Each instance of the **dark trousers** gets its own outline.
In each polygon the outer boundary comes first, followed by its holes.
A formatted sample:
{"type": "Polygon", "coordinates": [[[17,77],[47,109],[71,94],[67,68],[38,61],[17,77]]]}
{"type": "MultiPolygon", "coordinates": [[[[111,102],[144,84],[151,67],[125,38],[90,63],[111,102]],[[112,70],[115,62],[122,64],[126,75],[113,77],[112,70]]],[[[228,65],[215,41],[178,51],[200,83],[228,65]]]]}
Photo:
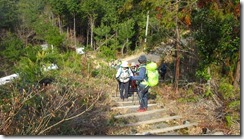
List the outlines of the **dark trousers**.
{"type": "Polygon", "coordinates": [[[165,74],[167,73],[164,72],[162,73],[160,73],[161,78],[164,80],[165,78],[165,74]]]}
{"type": "Polygon", "coordinates": [[[139,99],[140,109],[145,108],[147,109],[148,107],[148,96],[149,92],[148,94],[149,87],[141,86],[138,88],[138,95],[139,99]]]}
{"type": "Polygon", "coordinates": [[[125,83],[121,82],[120,81],[119,87],[120,93],[120,97],[121,99],[128,98],[129,85],[129,81],[125,83]]]}

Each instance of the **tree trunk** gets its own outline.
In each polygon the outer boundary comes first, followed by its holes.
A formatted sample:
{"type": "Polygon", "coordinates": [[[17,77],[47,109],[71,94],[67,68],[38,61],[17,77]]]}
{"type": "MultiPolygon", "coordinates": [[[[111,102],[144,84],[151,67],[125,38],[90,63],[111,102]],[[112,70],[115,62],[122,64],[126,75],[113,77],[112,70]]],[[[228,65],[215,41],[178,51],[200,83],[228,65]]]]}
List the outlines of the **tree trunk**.
{"type": "MultiPolygon", "coordinates": [[[[69,27],[67,27],[66,32],[67,39],[70,40],[69,27]]],[[[66,46],[67,51],[69,46],[67,45],[66,45],[66,46]]]]}
{"type": "Polygon", "coordinates": [[[147,20],[146,25],[145,38],[144,42],[146,43],[147,41],[148,28],[149,20],[149,10],[147,13],[147,20]]]}
{"type": "Polygon", "coordinates": [[[62,27],[61,18],[59,14],[58,17],[58,19],[59,31],[61,35],[63,32],[62,27]]]}
{"type": "Polygon", "coordinates": [[[74,13],[74,26],[73,31],[74,29],[74,34],[73,37],[74,35],[74,40],[75,46],[76,48],[76,15],[74,13]]]}
{"type": "MultiPolygon", "coordinates": [[[[93,47],[93,34],[94,24],[94,20],[92,16],[90,16],[90,31],[91,29],[90,34],[91,32],[90,37],[90,45],[92,49],[93,47]]],[[[95,49],[94,48],[94,50],[95,50],[95,49]]]]}
{"type": "Polygon", "coordinates": [[[239,49],[238,59],[236,68],[234,81],[233,85],[235,89],[236,89],[240,88],[239,84],[240,80],[240,51],[239,49]]]}
{"type": "MultiPolygon", "coordinates": [[[[210,78],[207,82],[207,86],[209,86],[207,88],[209,92],[211,88],[211,80],[210,78]]],[[[210,76],[210,67],[208,67],[208,73],[210,76]]]]}
{"type": "Polygon", "coordinates": [[[87,28],[87,32],[86,41],[86,46],[88,46],[89,42],[89,28],[87,28]]]}
{"type": "Polygon", "coordinates": [[[124,50],[126,46],[127,45],[129,40],[127,39],[129,38],[127,38],[125,43],[123,45],[121,51],[122,56],[124,56],[124,50]]]}
{"type": "MultiPolygon", "coordinates": [[[[180,62],[180,45],[179,47],[180,38],[178,24],[178,10],[177,10],[176,17],[176,53],[175,51],[176,55],[175,68],[175,81],[174,85],[175,87],[175,92],[178,93],[178,84],[179,76],[180,72],[179,74],[180,62]]],[[[176,3],[176,9],[179,9],[178,8],[178,0],[176,3]]]]}

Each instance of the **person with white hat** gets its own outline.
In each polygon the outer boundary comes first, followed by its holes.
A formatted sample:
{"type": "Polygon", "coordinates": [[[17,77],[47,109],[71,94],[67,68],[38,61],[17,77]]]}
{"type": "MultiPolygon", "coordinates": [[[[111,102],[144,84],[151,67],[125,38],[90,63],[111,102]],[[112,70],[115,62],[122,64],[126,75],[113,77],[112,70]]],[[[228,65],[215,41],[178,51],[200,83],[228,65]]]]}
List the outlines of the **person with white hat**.
{"type": "Polygon", "coordinates": [[[138,64],[137,66],[135,62],[132,62],[130,68],[133,73],[133,75],[137,75],[136,74],[138,71],[138,64]]]}
{"type": "Polygon", "coordinates": [[[127,100],[128,96],[129,88],[129,84],[130,76],[133,76],[133,74],[129,67],[128,62],[126,61],[122,61],[121,68],[119,68],[116,74],[116,78],[119,82],[119,89],[120,93],[120,97],[123,101],[126,97],[127,100]]]}

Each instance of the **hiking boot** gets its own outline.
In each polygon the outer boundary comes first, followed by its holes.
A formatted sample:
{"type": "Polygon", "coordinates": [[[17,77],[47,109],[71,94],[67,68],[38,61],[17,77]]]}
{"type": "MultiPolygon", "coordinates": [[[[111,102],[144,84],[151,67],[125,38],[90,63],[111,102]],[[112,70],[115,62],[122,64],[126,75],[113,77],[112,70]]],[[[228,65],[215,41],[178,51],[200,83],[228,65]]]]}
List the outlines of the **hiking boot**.
{"type": "Polygon", "coordinates": [[[145,112],[147,110],[144,108],[140,109],[138,109],[137,112],[145,112]]]}
{"type": "Polygon", "coordinates": [[[142,112],[148,111],[147,110],[147,108],[143,108],[139,111],[142,112]]]}
{"type": "Polygon", "coordinates": [[[143,109],[140,108],[136,111],[139,112],[143,109]]]}

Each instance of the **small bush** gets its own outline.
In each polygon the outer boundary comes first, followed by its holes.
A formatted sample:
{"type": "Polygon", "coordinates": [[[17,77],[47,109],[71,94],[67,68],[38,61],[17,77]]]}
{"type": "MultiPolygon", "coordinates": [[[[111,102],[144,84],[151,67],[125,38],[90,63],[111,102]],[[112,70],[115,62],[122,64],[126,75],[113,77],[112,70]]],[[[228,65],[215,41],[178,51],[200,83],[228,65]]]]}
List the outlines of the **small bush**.
{"type": "Polygon", "coordinates": [[[234,93],[235,93],[233,85],[225,81],[227,80],[223,79],[222,79],[219,86],[218,90],[219,92],[225,100],[232,99],[236,98],[235,97],[234,93]]]}

